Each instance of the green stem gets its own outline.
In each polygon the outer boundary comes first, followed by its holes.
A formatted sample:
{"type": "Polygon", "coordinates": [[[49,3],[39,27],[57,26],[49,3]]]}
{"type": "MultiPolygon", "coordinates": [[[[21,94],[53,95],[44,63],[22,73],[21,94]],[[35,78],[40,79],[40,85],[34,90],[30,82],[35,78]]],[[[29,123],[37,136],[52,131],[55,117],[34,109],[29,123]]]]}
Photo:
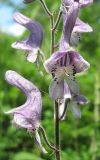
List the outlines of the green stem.
{"type": "Polygon", "coordinates": [[[54,23],[54,19],[52,15],[50,19],[51,21],[51,54],[55,53],[54,52],[55,39],[54,30],[53,31],[54,23]]]}
{"type": "Polygon", "coordinates": [[[53,30],[55,31],[58,26],[62,15],[62,11],[60,10],[58,14],[57,19],[54,25],[53,30]]]}
{"type": "Polygon", "coordinates": [[[52,15],[52,14],[49,10],[44,0],[40,0],[41,3],[44,9],[47,14],[47,15],[51,17],[52,15]]]}
{"type": "Polygon", "coordinates": [[[46,133],[43,127],[41,126],[40,125],[39,129],[42,133],[42,135],[48,147],[53,150],[56,150],[56,148],[50,144],[50,143],[47,138],[46,133]]]}
{"type": "Polygon", "coordinates": [[[56,159],[56,160],[60,160],[60,137],[59,124],[59,104],[56,100],[55,103],[55,145],[57,150],[55,151],[56,159]]]}

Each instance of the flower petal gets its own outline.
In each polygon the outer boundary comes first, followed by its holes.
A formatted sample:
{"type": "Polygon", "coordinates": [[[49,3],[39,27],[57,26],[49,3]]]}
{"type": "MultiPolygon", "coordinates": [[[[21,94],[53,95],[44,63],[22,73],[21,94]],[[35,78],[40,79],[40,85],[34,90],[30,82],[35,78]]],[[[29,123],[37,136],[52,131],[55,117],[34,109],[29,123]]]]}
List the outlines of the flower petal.
{"type": "Polygon", "coordinates": [[[50,84],[49,89],[49,93],[50,97],[54,100],[56,100],[60,98],[60,99],[63,98],[64,94],[64,83],[65,82],[61,81],[60,82],[54,81],[54,79],[53,79],[50,84]]]}
{"type": "Polygon", "coordinates": [[[63,31],[63,33],[65,41],[69,43],[70,41],[71,34],[76,21],[77,15],[78,17],[79,7],[77,2],[74,2],[69,9],[65,20],[63,31]]]}
{"type": "Polygon", "coordinates": [[[28,29],[32,32],[34,32],[34,30],[40,32],[36,34],[41,34],[42,33],[43,35],[43,30],[41,25],[37,22],[35,20],[31,20],[31,19],[18,12],[16,12],[15,14],[14,12],[13,18],[15,21],[21,25],[22,25],[28,29]]]}
{"type": "Polygon", "coordinates": [[[64,79],[64,99],[71,99],[72,95],[71,97],[71,92],[68,85],[64,79]]]}
{"type": "MultiPolygon", "coordinates": [[[[80,0],[79,3],[80,8],[81,8],[91,5],[93,2],[93,0],[80,0]]],[[[66,7],[70,6],[73,2],[74,4],[74,0],[63,0],[62,4],[63,3],[66,7]]]]}
{"type": "Polygon", "coordinates": [[[72,53],[68,53],[70,54],[71,64],[74,65],[76,72],[77,73],[83,72],[83,71],[87,70],[90,66],[90,65],[79,53],[75,52],[70,52],[72,53]]]}
{"type": "Polygon", "coordinates": [[[77,95],[79,95],[79,91],[80,93],[79,88],[79,87],[78,83],[74,80],[69,79],[71,78],[66,78],[67,83],[72,93],[73,93],[77,95]]]}
{"type": "Polygon", "coordinates": [[[80,6],[81,8],[91,5],[93,2],[93,0],[80,0],[80,6]]]}
{"type": "Polygon", "coordinates": [[[93,30],[91,26],[87,23],[85,23],[78,18],[77,19],[75,25],[73,29],[73,32],[77,32],[81,33],[86,32],[92,32],[93,30]]]}
{"type": "Polygon", "coordinates": [[[31,92],[31,91],[38,92],[39,92],[39,89],[32,83],[26,79],[21,76],[21,75],[14,71],[10,70],[8,70],[5,74],[5,80],[10,84],[19,88],[28,96],[31,92]]]}
{"type": "Polygon", "coordinates": [[[25,27],[31,32],[29,37],[25,40],[20,42],[20,43],[15,44],[15,42],[12,46],[12,47],[25,50],[29,50],[31,49],[32,51],[32,48],[38,48],[36,47],[40,48],[43,40],[43,31],[42,27],[39,23],[34,20],[32,20],[29,18],[18,12],[16,13],[15,13],[13,17],[15,21],[21,25],[23,25],[25,27]]]}
{"type": "Polygon", "coordinates": [[[35,49],[32,50],[34,51],[28,52],[27,57],[27,59],[28,61],[33,63],[37,60],[38,52],[39,49],[37,48],[35,49]]]}
{"type": "MultiPolygon", "coordinates": [[[[24,118],[26,117],[20,114],[16,113],[15,112],[14,117],[12,123],[16,128],[19,127],[17,128],[22,128],[33,129],[37,127],[35,125],[33,128],[32,122],[31,124],[30,119],[24,118]]],[[[34,124],[35,124],[35,123],[34,122],[34,124]]]]}
{"type": "Polygon", "coordinates": [[[74,98],[77,103],[83,105],[88,103],[89,102],[87,98],[86,97],[82,95],[77,95],[79,96],[75,96],[75,98],[74,98]]]}
{"type": "Polygon", "coordinates": [[[79,73],[84,71],[88,69],[90,65],[80,54],[75,51],[71,50],[66,51],[68,52],[60,52],[60,51],[53,54],[49,59],[45,61],[44,66],[47,72],[50,73],[53,71],[51,70],[56,70],[57,64],[58,62],[59,66],[63,57],[64,63],[62,66],[62,64],[61,63],[61,67],[64,65],[64,66],[68,67],[68,65],[71,65],[75,67],[76,74],[77,73],[79,73]]]}
{"type": "Polygon", "coordinates": [[[14,126],[19,126],[25,128],[30,129],[30,127],[33,129],[37,128],[38,127],[39,127],[40,122],[39,122],[41,117],[42,105],[41,93],[40,92],[36,86],[35,86],[30,82],[24,78],[14,71],[7,71],[5,76],[8,83],[10,83],[12,85],[16,86],[22,90],[26,95],[27,97],[27,101],[22,105],[16,108],[9,110],[11,111],[6,112],[6,114],[13,114],[14,117],[13,122],[16,125],[14,126]]]}
{"type": "Polygon", "coordinates": [[[77,32],[72,32],[70,40],[70,45],[73,46],[77,45],[79,43],[81,35],[81,33],[77,32]]]}
{"type": "Polygon", "coordinates": [[[31,51],[32,49],[32,47],[31,46],[26,44],[26,41],[19,41],[12,43],[12,46],[11,44],[12,48],[19,49],[27,51],[31,51]]]}
{"type": "Polygon", "coordinates": [[[71,109],[72,112],[75,118],[81,118],[81,112],[79,107],[75,101],[70,101],[68,105],[69,109],[71,109]]]}

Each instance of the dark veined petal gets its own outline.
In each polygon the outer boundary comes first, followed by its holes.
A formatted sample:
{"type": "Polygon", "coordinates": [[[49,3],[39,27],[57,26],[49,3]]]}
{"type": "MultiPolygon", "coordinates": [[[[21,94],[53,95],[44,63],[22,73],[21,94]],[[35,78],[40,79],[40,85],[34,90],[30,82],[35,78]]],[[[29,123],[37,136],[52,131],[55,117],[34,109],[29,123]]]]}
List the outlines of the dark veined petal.
{"type": "Polygon", "coordinates": [[[16,127],[17,126],[24,128],[30,129],[34,129],[38,127],[39,127],[39,123],[41,116],[42,107],[42,103],[41,94],[38,88],[33,84],[29,81],[24,78],[20,75],[14,71],[7,71],[5,75],[5,78],[8,83],[19,88],[24,92],[27,97],[27,101],[22,105],[16,108],[9,110],[11,111],[5,112],[8,114],[13,114],[14,118],[13,119],[13,123],[16,127]]]}
{"type": "Polygon", "coordinates": [[[51,73],[51,71],[53,67],[55,69],[56,68],[56,65],[55,65],[59,59],[61,59],[66,54],[65,52],[55,52],[54,54],[52,54],[50,58],[45,61],[44,66],[47,72],[49,73],[51,73]],[[55,66],[54,66],[55,65],[55,66]]]}
{"type": "Polygon", "coordinates": [[[55,100],[63,98],[64,94],[64,81],[58,81],[58,82],[53,79],[50,84],[49,89],[49,94],[52,99],[55,100]]]}
{"type": "Polygon", "coordinates": [[[87,23],[85,23],[78,18],[77,19],[75,25],[73,29],[73,32],[83,33],[84,32],[92,32],[93,30],[91,26],[87,23]]]}
{"type": "Polygon", "coordinates": [[[56,68],[57,62],[61,67],[63,66],[68,67],[68,65],[70,65],[74,66],[76,74],[77,73],[79,73],[84,71],[88,69],[90,65],[89,64],[80,54],[75,51],[70,50],[67,52],[60,52],[60,51],[55,53],[52,55],[51,56],[49,59],[45,61],[44,66],[47,72],[50,73],[53,71],[51,70],[56,70],[56,68]]]}
{"type": "Polygon", "coordinates": [[[78,14],[79,10],[79,6],[77,2],[74,2],[69,9],[64,23],[63,32],[64,37],[65,41],[69,43],[70,41],[71,34],[76,21],[78,14]]]}
{"type": "Polygon", "coordinates": [[[71,64],[74,65],[76,73],[78,73],[86,71],[90,66],[90,65],[79,53],[75,52],[71,52],[70,51],[69,56],[70,54],[71,64]]]}

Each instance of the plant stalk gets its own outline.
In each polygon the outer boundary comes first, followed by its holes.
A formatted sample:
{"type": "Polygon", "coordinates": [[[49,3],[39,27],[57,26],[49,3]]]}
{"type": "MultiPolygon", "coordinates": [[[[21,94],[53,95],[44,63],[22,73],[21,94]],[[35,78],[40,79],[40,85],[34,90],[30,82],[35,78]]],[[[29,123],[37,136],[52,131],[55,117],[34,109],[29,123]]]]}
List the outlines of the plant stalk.
{"type": "Polygon", "coordinates": [[[60,130],[59,121],[60,123],[59,118],[59,102],[55,101],[55,146],[57,150],[55,152],[56,160],[60,160],[60,133],[59,128],[60,130]]]}
{"type": "Polygon", "coordinates": [[[54,26],[54,20],[53,16],[50,17],[51,25],[51,54],[55,53],[54,52],[54,50],[55,46],[54,48],[55,42],[55,36],[53,28],[54,26]]]}

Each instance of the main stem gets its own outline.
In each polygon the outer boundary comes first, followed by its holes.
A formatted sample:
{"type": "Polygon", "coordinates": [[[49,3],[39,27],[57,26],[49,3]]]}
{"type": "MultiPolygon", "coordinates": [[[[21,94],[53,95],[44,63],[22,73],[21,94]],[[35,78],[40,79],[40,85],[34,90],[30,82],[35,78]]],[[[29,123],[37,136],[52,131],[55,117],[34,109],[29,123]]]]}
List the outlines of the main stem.
{"type": "MultiPolygon", "coordinates": [[[[56,160],[60,160],[60,138],[59,134],[60,136],[59,127],[59,104],[56,100],[55,102],[55,113],[54,111],[55,116],[54,119],[55,123],[54,121],[55,125],[55,136],[54,134],[55,138],[55,148],[56,146],[55,154],[56,160]]],[[[54,52],[55,40],[55,30],[53,29],[54,27],[54,18],[55,17],[51,16],[51,54],[55,53],[54,52]]]]}
{"type": "Polygon", "coordinates": [[[59,104],[56,100],[55,102],[55,141],[56,151],[55,152],[56,160],[60,160],[60,137],[59,124],[59,104]]]}

